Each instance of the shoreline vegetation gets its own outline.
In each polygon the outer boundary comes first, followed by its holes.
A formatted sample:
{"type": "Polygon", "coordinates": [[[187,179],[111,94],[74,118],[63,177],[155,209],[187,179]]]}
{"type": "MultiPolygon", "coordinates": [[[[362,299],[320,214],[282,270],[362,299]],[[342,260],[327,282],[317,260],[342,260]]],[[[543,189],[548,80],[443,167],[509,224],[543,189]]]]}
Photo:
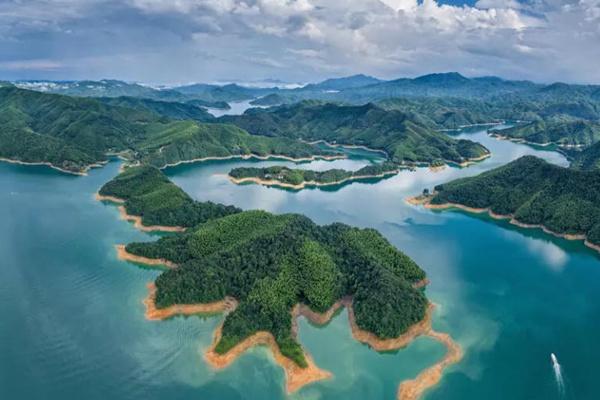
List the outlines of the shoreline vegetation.
{"type": "Polygon", "coordinates": [[[333,186],[368,179],[382,179],[396,175],[400,172],[401,167],[392,163],[385,163],[381,164],[368,165],[356,171],[348,171],[341,169],[334,169],[323,171],[318,171],[297,169],[293,169],[282,166],[274,166],[262,168],[245,167],[235,168],[230,171],[228,175],[230,181],[236,184],[253,183],[259,184],[265,186],[271,186],[288,189],[299,190],[309,187],[320,187],[333,186]]]}
{"type": "Polygon", "coordinates": [[[59,167],[49,162],[42,161],[38,162],[29,162],[11,158],[0,157],[0,162],[4,162],[13,164],[29,166],[46,166],[55,170],[68,174],[80,176],[87,176],[90,169],[95,168],[101,168],[109,162],[107,161],[99,161],[85,166],[79,170],[70,170],[59,167]]]}
{"type": "Polygon", "coordinates": [[[430,195],[421,195],[407,198],[406,202],[411,205],[416,206],[420,205],[427,209],[444,211],[443,210],[457,209],[474,214],[486,214],[492,218],[498,220],[507,220],[510,224],[527,229],[538,229],[555,237],[565,239],[571,241],[582,241],[588,247],[600,253],[600,245],[595,244],[588,241],[586,235],[582,234],[573,234],[559,233],[551,230],[545,226],[540,224],[528,224],[517,220],[513,214],[499,214],[495,213],[489,208],[479,208],[471,207],[457,203],[430,204],[432,200],[435,196],[435,192],[430,195]]]}
{"type": "Polygon", "coordinates": [[[343,105],[313,101],[302,101],[298,103],[258,110],[240,115],[222,117],[219,121],[234,124],[252,134],[301,140],[307,143],[323,142],[331,146],[339,146],[349,148],[362,148],[368,151],[377,151],[386,155],[387,160],[399,164],[408,165],[446,160],[466,166],[469,160],[477,159],[490,152],[483,145],[464,139],[456,139],[436,130],[422,118],[413,113],[394,109],[385,109],[373,103],[358,105],[343,105]]]}
{"type": "MultiPolygon", "coordinates": [[[[351,297],[344,297],[324,312],[320,313],[301,303],[297,304],[291,311],[294,336],[298,334],[298,318],[303,317],[312,323],[321,326],[328,324],[341,308],[346,308],[352,337],[356,340],[379,352],[398,350],[408,346],[419,337],[429,337],[439,342],[446,347],[446,354],[433,365],[424,370],[413,379],[401,381],[398,388],[397,400],[418,400],[424,392],[439,383],[446,368],[459,362],[463,356],[462,349],[448,334],[437,332],[431,326],[434,305],[429,303],[426,313],[422,320],[411,326],[406,332],[395,338],[381,339],[372,333],[359,328],[356,322],[351,297]]],[[[288,395],[311,383],[332,378],[333,374],[318,367],[308,352],[303,351],[308,365],[303,368],[297,365],[294,361],[283,355],[274,337],[270,332],[259,331],[248,337],[222,355],[215,350],[222,334],[223,322],[214,330],[212,343],[204,353],[204,359],[213,368],[217,370],[228,367],[250,348],[257,346],[265,346],[269,348],[276,363],[285,371],[285,384],[288,395]]],[[[155,321],[168,319],[179,316],[226,314],[233,312],[239,306],[237,300],[231,297],[226,297],[222,300],[210,303],[178,304],[163,308],[157,308],[155,303],[156,287],[154,283],[148,283],[148,296],[143,301],[146,319],[155,321]]],[[[135,263],[151,265],[163,264],[163,260],[137,259],[124,259],[135,263]]],[[[424,287],[429,281],[424,279],[413,286],[424,287]]]]}
{"type": "Polygon", "coordinates": [[[536,228],[554,236],[570,240],[581,240],[588,247],[600,253],[600,205],[597,201],[600,197],[600,176],[597,171],[581,170],[557,166],[534,156],[524,156],[507,164],[472,177],[463,178],[435,186],[432,193],[425,189],[422,195],[406,199],[410,204],[417,205],[421,204],[427,208],[441,210],[451,208],[456,208],[472,213],[488,213],[492,218],[508,220],[511,224],[524,228],[536,228]]]}
{"type": "MultiPolygon", "coordinates": [[[[317,324],[327,323],[341,307],[347,308],[350,327],[354,338],[378,351],[385,351],[404,347],[420,336],[429,336],[445,345],[447,349],[446,355],[436,364],[398,389],[415,399],[441,379],[444,368],[460,360],[461,350],[448,336],[431,330],[431,321],[433,306],[426,298],[423,288],[429,282],[423,270],[407,256],[395,248],[375,230],[354,228],[343,224],[320,226],[303,216],[295,214],[274,215],[263,211],[243,211],[218,204],[194,202],[193,207],[207,207],[220,213],[206,215],[201,223],[188,230],[164,237],[154,242],[133,243],[116,247],[118,259],[138,264],[165,267],[154,283],[148,284],[148,296],[144,299],[146,319],[160,320],[180,315],[224,313],[224,319],[214,334],[212,343],[204,355],[207,363],[216,369],[227,367],[249,348],[258,345],[268,346],[276,361],[285,371],[287,392],[291,393],[312,382],[330,378],[332,374],[319,368],[297,340],[298,317],[302,316],[317,324]]],[[[101,188],[98,200],[124,202],[123,208],[139,198],[153,197],[156,192],[161,193],[160,209],[143,211],[144,217],[153,216],[153,212],[175,215],[181,206],[191,206],[186,202],[170,202],[163,194],[181,196],[182,191],[172,183],[157,168],[142,166],[128,169],[101,188]]]]}
{"type": "Polygon", "coordinates": [[[96,200],[119,204],[117,208],[119,212],[120,218],[128,222],[132,222],[135,228],[145,232],[181,232],[185,231],[186,227],[177,226],[155,225],[144,225],[142,217],[137,215],[129,214],[126,208],[126,200],[114,196],[106,195],[101,195],[100,193],[96,193],[95,198],[96,200]]]}

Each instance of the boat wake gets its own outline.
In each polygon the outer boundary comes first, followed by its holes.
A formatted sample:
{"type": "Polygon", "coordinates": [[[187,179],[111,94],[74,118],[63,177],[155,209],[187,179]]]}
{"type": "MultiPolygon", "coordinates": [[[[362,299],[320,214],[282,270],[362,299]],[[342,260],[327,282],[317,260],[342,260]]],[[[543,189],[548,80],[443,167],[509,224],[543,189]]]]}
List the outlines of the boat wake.
{"type": "Polygon", "coordinates": [[[557,358],[554,353],[551,353],[551,357],[552,365],[559,393],[560,397],[564,397],[565,392],[565,388],[563,376],[562,375],[561,366],[558,362],[557,358]]]}

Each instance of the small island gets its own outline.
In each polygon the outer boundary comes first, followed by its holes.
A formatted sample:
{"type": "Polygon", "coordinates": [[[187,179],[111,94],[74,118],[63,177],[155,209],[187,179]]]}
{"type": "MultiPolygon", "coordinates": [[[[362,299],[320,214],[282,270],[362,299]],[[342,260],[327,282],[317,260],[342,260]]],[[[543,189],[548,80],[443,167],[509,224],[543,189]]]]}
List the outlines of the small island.
{"type": "Polygon", "coordinates": [[[505,165],[473,177],[459,179],[435,187],[433,194],[426,191],[421,195],[407,200],[412,204],[422,204],[431,209],[445,209],[456,208],[475,213],[487,213],[495,219],[509,219],[512,224],[527,228],[539,228],[550,234],[571,240],[583,240],[587,246],[600,251],[600,174],[596,171],[585,171],[556,166],[534,156],[524,156],[505,165]]]}
{"type": "Polygon", "coordinates": [[[308,187],[315,187],[332,186],[361,180],[391,177],[399,172],[400,168],[397,164],[389,162],[368,165],[356,171],[349,171],[341,169],[333,169],[322,171],[318,171],[298,169],[293,169],[283,166],[274,166],[262,168],[242,167],[232,169],[229,173],[230,180],[236,184],[249,183],[255,183],[267,186],[273,186],[290,189],[299,190],[308,187]]]}
{"type": "Polygon", "coordinates": [[[319,368],[297,340],[297,318],[302,315],[315,323],[327,323],[341,306],[348,309],[351,329],[354,337],[379,351],[391,350],[407,346],[416,336],[427,335],[445,344],[449,350],[444,358],[413,380],[401,383],[398,394],[404,399],[415,399],[425,390],[438,382],[445,367],[459,361],[462,355],[460,347],[447,335],[434,331],[431,326],[432,305],[428,302],[423,289],[428,282],[425,272],[411,259],[393,246],[376,230],[355,228],[339,223],[322,226],[299,214],[276,215],[263,211],[242,211],[234,207],[194,201],[153,166],[129,167],[100,190],[99,199],[123,202],[128,212],[140,217],[144,223],[188,227],[185,231],[177,232],[153,242],[133,243],[118,247],[119,258],[140,264],[161,265],[166,269],[149,287],[149,294],[145,301],[147,318],[160,320],[177,315],[224,312],[226,317],[215,333],[213,343],[204,356],[206,361],[215,368],[225,368],[249,347],[266,344],[273,352],[276,362],[285,369],[288,392],[292,392],[309,383],[330,377],[330,373],[319,368]]]}

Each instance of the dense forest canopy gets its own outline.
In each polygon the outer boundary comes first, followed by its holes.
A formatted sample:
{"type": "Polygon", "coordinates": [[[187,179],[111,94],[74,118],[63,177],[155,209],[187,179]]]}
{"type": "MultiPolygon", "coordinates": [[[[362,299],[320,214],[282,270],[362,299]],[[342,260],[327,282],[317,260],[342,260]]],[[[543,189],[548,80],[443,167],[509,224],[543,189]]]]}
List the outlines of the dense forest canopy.
{"type": "Polygon", "coordinates": [[[398,172],[399,166],[390,162],[382,162],[384,163],[371,164],[354,171],[349,171],[342,169],[331,169],[323,171],[319,171],[300,169],[294,169],[283,166],[274,166],[261,168],[251,167],[240,167],[232,169],[228,174],[235,179],[254,178],[262,180],[292,185],[301,185],[305,183],[330,184],[338,183],[343,181],[365,177],[375,177],[394,174],[398,172]]]}
{"type": "Polygon", "coordinates": [[[240,116],[224,116],[220,120],[237,125],[252,134],[299,139],[309,141],[324,140],[329,142],[350,145],[363,145],[373,149],[385,151],[391,161],[398,163],[430,163],[438,160],[442,160],[460,163],[486,155],[489,151],[481,145],[468,140],[456,140],[442,133],[437,132],[428,127],[418,116],[395,110],[386,110],[373,104],[368,104],[361,106],[348,106],[310,101],[305,101],[297,104],[263,109],[253,109],[240,116]]]}
{"type": "Polygon", "coordinates": [[[126,204],[142,214],[144,219],[159,224],[194,226],[183,233],[164,237],[155,242],[127,244],[126,251],[139,256],[164,259],[179,264],[177,268],[165,272],[156,279],[156,307],[162,308],[177,304],[210,303],[231,295],[239,301],[237,309],[226,317],[217,351],[223,353],[245,338],[258,331],[267,331],[273,334],[283,354],[302,366],[306,365],[304,354],[292,331],[291,309],[301,301],[315,311],[324,312],[343,296],[352,296],[357,326],[384,338],[397,337],[425,316],[427,301],[422,291],[412,286],[425,278],[425,274],[413,260],[395,248],[375,230],[353,228],[343,224],[320,226],[303,216],[295,214],[276,215],[263,211],[241,211],[233,207],[193,201],[158,170],[151,167],[130,167],[104,186],[99,193],[126,199],[126,204]]]}
{"type": "MultiPolygon", "coordinates": [[[[167,164],[205,157],[223,157],[255,154],[262,155],[274,154],[291,157],[307,157],[315,155],[330,155],[335,152],[287,138],[274,138],[253,136],[239,128],[229,125],[202,123],[188,120],[182,121],[172,120],[164,115],[190,117],[191,106],[182,106],[175,103],[120,98],[101,100],[42,93],[10,87],[1,87],[0,92],[0,122],[3,128],[0,132],[0,157],[29,162],[47,162],[69,171],[80,172],[90,165],[107,159],[106,153],[126,152],[127,157],[133,160],[140,160],[161,167],[167,164]]],[[[199,110],[197,116],[200,120],[205,112],[199,110]]]]}
{"type": "Polygon", "coordinates": [[[494,131],[495,134],[501,135],[510,138],[523,140],[527,142],[538,144],[555,144],[566,147],[583,146],[589,146],[600,141],[600,125],[599,123],[582,120],[558,121],[553,121],[542,120],[524,124],[519,124],[515,127],[494,131]]]}
{"type": "Polygon", "coordinates": [[[514,216],[517,221],[528,224],[545,226],[552,231],[562,234],[585,234],[588,241],[600,245],[600,174],[596,171],[583,171],[556,166],[533,156],[524,156],[508,164],[473,177],[459,179],[435,187],[435,194],[431,200],[432,204],[454,203],[476,208],[488,208],[495,213],[514,216]]]}
{"type": "Polygon", "coordinates": [[[194,200],[181,189],[168,180],[166,176],[156,168],[149,166],[140,166],[138,167],[130,167],[102,187],[99,192],[102,196],[110,196],[125,200],[125,207],[128,214],[141,217],[144,225],[151,226],[155,225],[168,226],[191,227],[208,220],[236,213],[242,211],[235,207],[207,202],[198,202],[194,200]]]}

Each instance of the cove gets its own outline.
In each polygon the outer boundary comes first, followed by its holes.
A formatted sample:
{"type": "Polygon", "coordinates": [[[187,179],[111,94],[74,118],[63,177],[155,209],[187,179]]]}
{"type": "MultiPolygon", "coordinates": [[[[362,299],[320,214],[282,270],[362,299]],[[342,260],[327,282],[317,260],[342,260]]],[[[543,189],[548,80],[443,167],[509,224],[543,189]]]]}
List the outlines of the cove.
{"type": "MultiPolygon", "coordinates": [[[[525,154],[535,154],[563,166],[567,162],[561,155],[489,137],[484,130],[473,129],[459,134],[482,143],[492,151],[492,157],[466,169],[448,167],[436,173],[422,167],[375,183],[353,183],[335,191],[309,190],[294,192],[254,185],[234,186],[225,175],[233,166],[251,165],[295,165],[277,161],[231,161],[184,165],[165,170],[171,179],[195,198],[235,205],[245,209],[261,208],[276,213],[301,212],[319,223],[341,222],[380,230],[390,241],[417,261],[432,279],[426,294],[437,304],[433,328],[450,334],[463,348],[466,358],[448,370],[440,384],[425,395],[427,399],[559,399],[550,353],[557,354],[565,383],[565,398],[599,398],[594,367],[600,351],[594,343],[600,332],[600,323],[596,322],[600,306],[600,258],[581,244],[458,212],[436,213],[407,205],[404,199],[438,183],[490,169],[525,154]]],[[[145,321],[142,300],[146,294],[146,285],[158,272],[116,260],[114,244],[155,239],[120,219],[116,207],[97,202],[93,197],[98,188],[117,174],[119,162],[111,162],[104,168],[91,170],[88,177],[68,176],[47,168],[0,164],[0,256],[2,260],[0,271],[0,351],[4,361],[1,365],[0,397],[4,398],[179,399],[228,399],[285,398],[282,372],[265,349],[253,349],[226,369],[215,373],[201,358],[221,317],[175,318],[160,322],[145,321]]],[[[438,360],[444,352],[442,345],[423,337],[405,349],[390,353],[377,353],[352,339],[344,309],[326,327],[316,327],[300,318],[299,339],[320,366],[333,372],[334,379],[308,386],[291,397],[302,399],[394,399],[398,381],[409,379],[438,360]]],[[[298,165],[303,169],[334,168],[357,169],[369,161],[361,157],[331,162],[320,161],[298,165]]]]}

